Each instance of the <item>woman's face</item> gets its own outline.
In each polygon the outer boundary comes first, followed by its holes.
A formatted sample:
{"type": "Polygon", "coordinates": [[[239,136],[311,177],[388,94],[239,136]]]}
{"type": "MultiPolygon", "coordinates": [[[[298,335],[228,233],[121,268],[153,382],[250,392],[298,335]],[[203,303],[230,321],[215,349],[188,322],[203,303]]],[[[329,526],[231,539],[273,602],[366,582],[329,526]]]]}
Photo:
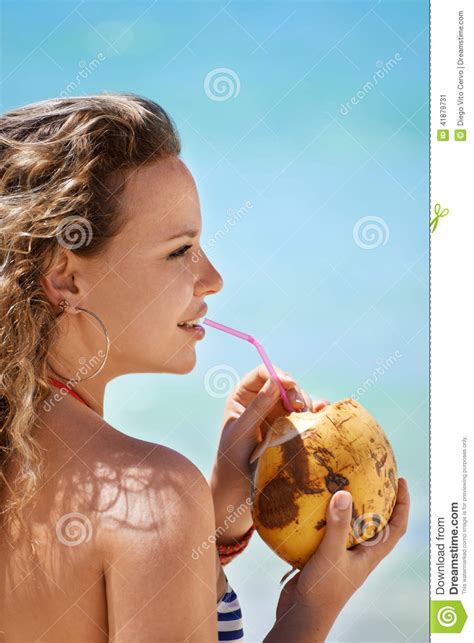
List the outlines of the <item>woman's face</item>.
{"type": "MultiPolygon", "coordinates": [[[[74,256],[73,261],[77,264],[76,286],[82,290],[83,296],[77,304],[98,314],[107,326],[111,342],[108,370],[112,377],[128,372],[155,372],[186,373],[193,369],[196,361],[195,346],[200,339],[196,333],[178,327],[178,323],[205,316],[207,310],[206,297],[222,289],[223,280],[200,247],[201,219],[199,199],[193,177],[184,163],[179,158],[167,158],[130,172],[125,188],[120,197],[122,214],[126,217],[125,228],[113,238],[100,256],[90,259],[74,256]]],[[[96,327],[89,344],[93,347],[101,347],[100,334],[96,327]]],[[[85,332],[91,321],[82,318],[81,323],[85,332]]],[[[73,318],[77,323],[85,314],[81,313],[73,318]]]]}

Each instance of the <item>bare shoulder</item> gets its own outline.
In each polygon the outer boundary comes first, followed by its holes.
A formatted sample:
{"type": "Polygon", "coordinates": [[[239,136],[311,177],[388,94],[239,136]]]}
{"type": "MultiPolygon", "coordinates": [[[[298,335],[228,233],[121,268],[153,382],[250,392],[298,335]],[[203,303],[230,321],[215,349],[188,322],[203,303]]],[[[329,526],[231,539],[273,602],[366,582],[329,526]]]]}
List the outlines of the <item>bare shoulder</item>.
{"type": "Polygon", "coordinates": [[[99,418],[92,417],[53,427],[55,433],[62,428],[60,438],[50,437],[49,443],[43,445],[51,458],[50,490],[43,497],[45,501],[44,511],[51,513],[51,507],[60,516],[72,516],[88,526],[90,536],[82,547],[67,547],[68,565],[84,577],[86,568],[94,568],[87,580],[88,586],[96,583],[104,589],[110,639],[118,643],[132,641],[167,640],[216,641],[215,605],[216,601],[216,554],[214,541],[215,525],[214,510],[210,488],[199,468],[183,455],[168,447],[127,436],[99,418]]]}
{"type": "Polygon", "coordinates": [[[115,641],[169,640],[214,641],[216,636],[215,610],[216,590],[215,546],[212,539],[215,531],[215,521],[211,492],[206,480],[197,467],[183,455],[169,448],[119,435],[113,438],[114,447],[109,451],[112,462],[103,472],[105,480],[111,480],[112,487],[102,489],[103,514],[100,519],[98,542],[102,547],[110,636],[115,641]],[[189,615],[189,604],[194,608],[189,615]]]}
{"type": "Polygon", "coordinates": [[[197,466],[182,454],[165,446],[132,438],[114,430],[107,440],[107,446],[104,450],[108,455],[108,461],[101,464],[97,470],[98,479],[102,480],[101,501],[104,510],[101,514],[102,527],[112,535],[116,524],[120,525],[121,537],[126,536],[126,530],[142,533],[151,530],[156,530],[158,535],[177,537],[176,532],[191,525],[196,513],[204,509],[207,513],[212,510],[212,497],[207,481],[197,466]],[[179,530],[175,528],[179,523],[179,530]]]}
{"type": "Polygon", "coordinates": [[[83,513],[93,525],[97,546],[103,545],[109,553],[121,541],[136,537],[168,540],[176,535],[173,531],[178,521],[183,528],[190,524],[199,508],[206,514],[213,513],[212,495],[206,479],[198,467],[182,454],[166,446],[134,438],[123,433],[99,417],[83,416],[64,423],[51,423],[44,431],[43,448],[48,455],[49,466],[46,496],[50,507],[52,501],[60,515],[73,512],[83,513]]]}
{"type": "Polygon", "coordinates": [[[213,513],[212,495],[206,479],[197,466],[184,455],[166,446],[130,437],[108,425],[100,440],[90,449],[95,457],[94,471],[99,493],[95,496],[98,502],[97,513],[102,535],[107,540],[107,550],[128,538],[166,542],[173,541],[176,545],[185,538],[185,532],[191,527],[197,516],[203,512],[208,515],[213,513]]]}

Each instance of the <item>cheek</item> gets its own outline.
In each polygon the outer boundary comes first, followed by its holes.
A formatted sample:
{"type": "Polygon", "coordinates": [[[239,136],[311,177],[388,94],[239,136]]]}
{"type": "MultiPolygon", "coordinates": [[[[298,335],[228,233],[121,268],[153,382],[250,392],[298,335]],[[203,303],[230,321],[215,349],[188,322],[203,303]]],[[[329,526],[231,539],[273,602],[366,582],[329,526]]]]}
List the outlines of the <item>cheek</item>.
{"type": "Polygon", "coordinates": [[[145,332],[147,325],[152,324],[154,329],[159,328],[158,332],[164,333],[168,330],[174,330],[178,322],[182,320],[192,307],[192,303],[194,288],[191,274],[185,270],[169,268],[161,271],[159,276],[144,279],[133,295],[133,306],[136,316],[141,309],[140,320],[140,329],[145,332]]]}
{"type": "Polygon", "coordinates": [[[135,270],[124,271],[122,279],[117,275],[100,294],[96,292],[98,299],[98,306],[108,318],[112,337],[115,336],[119,343],[129,344],[154,345],[170,340],[176,330],[176,326],[193,308],[193,298],[194,288],[192,272],[179,265],[162,264],[159,268],[147,267],[143,266],[139,271],[135,270]]]}

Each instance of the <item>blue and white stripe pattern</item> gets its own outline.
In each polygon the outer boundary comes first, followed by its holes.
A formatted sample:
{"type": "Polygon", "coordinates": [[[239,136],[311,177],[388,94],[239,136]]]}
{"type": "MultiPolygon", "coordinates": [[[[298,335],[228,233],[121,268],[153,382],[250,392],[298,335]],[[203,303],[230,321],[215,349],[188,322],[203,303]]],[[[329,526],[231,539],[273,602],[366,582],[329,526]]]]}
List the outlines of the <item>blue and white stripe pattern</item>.
{"type": "Polygon", "coordinates": [[[243,628],[241,608],[236,594],[226,578],[227,582],[226,592],[217,605],[218,635],[218,641],[232,641],[243,640],[243,628]]]}

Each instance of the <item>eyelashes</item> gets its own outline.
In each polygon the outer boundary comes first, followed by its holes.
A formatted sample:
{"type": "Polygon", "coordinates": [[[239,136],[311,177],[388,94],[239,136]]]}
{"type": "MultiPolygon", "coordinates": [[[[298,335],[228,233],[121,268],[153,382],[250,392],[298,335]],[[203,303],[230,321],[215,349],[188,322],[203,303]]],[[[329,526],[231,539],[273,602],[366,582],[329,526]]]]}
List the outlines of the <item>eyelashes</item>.
{"type": "Polygon", "coordinates": [[[168,259],[173,259],[181,257],[185,255],[188,250],[193,246],[190,245],[186,245],[172,253],[168,256],[168,259]]]}

